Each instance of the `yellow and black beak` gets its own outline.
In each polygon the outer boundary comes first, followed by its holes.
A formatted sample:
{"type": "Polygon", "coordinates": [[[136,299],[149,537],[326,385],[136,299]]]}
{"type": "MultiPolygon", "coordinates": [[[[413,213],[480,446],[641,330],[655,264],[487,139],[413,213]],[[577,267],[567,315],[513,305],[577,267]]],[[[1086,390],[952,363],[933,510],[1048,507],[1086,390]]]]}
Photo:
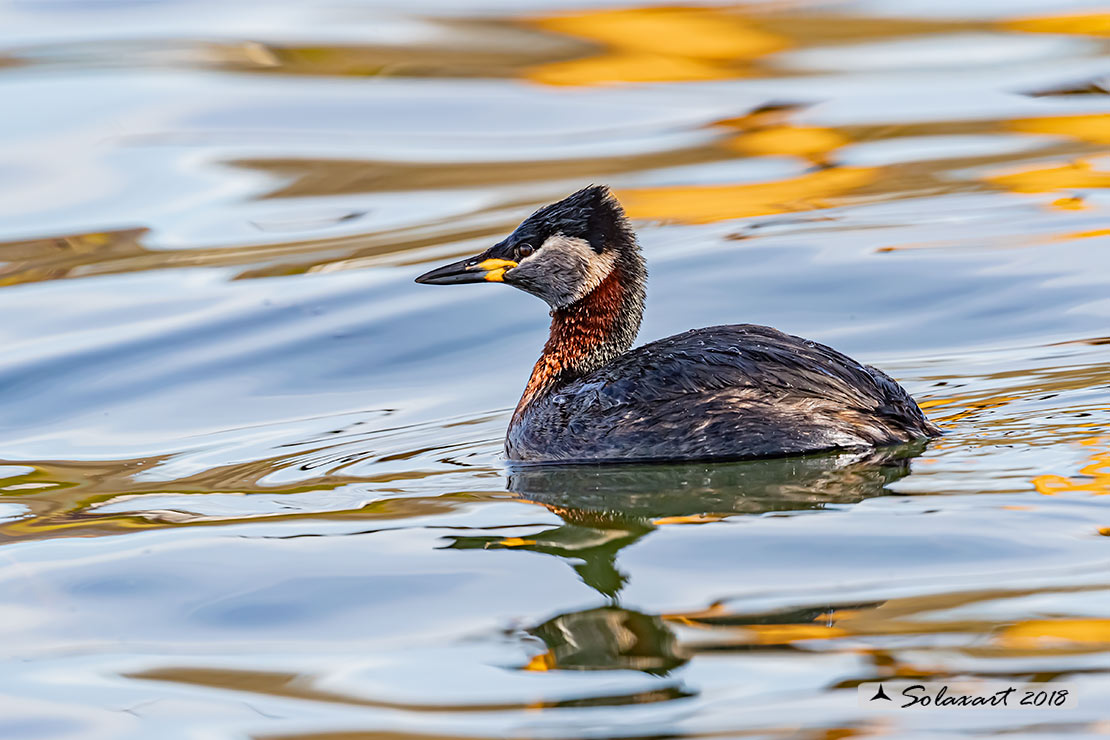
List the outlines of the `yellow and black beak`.
{"type": "Polygon", "coordinates": [[[517,266],[518,262],[503,259],[474,257],[448,264],[430,271],[416,278],[415,282],[423,284],[440,285],[448,285],[470,283],[479,283],[487,281],[498,282],[503,282],[504,273],[508,270],[517,266]]]}

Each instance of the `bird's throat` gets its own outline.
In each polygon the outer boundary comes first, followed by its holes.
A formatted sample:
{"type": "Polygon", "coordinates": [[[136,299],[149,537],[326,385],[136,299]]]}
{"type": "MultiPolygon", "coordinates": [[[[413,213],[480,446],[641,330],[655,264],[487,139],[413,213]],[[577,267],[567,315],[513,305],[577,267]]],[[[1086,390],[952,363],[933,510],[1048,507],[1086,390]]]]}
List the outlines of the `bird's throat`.
{"type": "Polygon", "coordinates": [[[553,389],[609,363],[629,349],[638,331],[642,315],[644,294],[643,277],[631,274],[618,263],[606,278],[592,291],[574,304],[553,310],[549,338],[539,359],[536,363],[514,415],[518,416],[531,404],[553,389]]]}

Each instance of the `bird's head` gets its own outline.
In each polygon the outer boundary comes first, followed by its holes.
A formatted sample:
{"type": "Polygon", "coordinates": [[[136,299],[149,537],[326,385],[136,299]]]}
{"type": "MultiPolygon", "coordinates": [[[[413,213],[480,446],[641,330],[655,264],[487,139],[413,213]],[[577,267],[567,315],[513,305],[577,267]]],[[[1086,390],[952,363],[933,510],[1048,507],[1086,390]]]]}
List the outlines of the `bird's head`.
{"type": "Polygon", "coordinates": [[[480,254],[434,269],[415,279],[417,283],[440,285],[489,282],[503,282],[542,298],[554,309],[567,307],[587,296],[613,271],[618,262],[633,262],[642,271],[642,262],[633,232],[618,201],[605,186],[589,186],[562,200],[539,209],[520,224],[511,235],[480,254]]]}

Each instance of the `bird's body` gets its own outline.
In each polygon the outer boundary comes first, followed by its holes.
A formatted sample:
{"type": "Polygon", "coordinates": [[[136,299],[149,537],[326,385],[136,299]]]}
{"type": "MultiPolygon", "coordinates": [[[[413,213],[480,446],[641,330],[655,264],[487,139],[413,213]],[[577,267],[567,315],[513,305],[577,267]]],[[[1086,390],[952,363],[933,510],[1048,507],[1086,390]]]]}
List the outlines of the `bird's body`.
{"type": "Polygon", "coordinates": [[[842,448],[859,448],[905,442],[935,434],[933,429],[908,393],[881,371],[856,362],[831,348],[760,325],[726,325],[692,330],[630,350],[604,366],[558,386],[524,407],[511,421],[505,447],[512,460],[549,462],[732,459],[778,456],[842,448]]]}
{"type": "Polygon", "coordinates": [[[831,348],[765,327],[740,324],[697,329],[631,349],[643,312],[646,272],[638,245],[618,203],[604,187],[590,187],[534,213],[507,239],[482,254],[426,273],[417,281],[436,284],[491,281],[509,283],[545,299],[552,307],[551,333],[510,422],[504,449],[511,461],[542,463],[739,459],[869,447],[910,441],[940,434],[906,391],[880,370],[860,364],[831,348]]]}

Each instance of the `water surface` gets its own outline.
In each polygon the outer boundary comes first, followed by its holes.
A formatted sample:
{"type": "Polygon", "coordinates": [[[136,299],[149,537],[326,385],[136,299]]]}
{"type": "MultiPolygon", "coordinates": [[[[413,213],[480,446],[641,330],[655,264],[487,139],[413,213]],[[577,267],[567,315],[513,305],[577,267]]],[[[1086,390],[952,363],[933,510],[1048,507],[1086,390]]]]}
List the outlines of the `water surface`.
{"type": "Polygon", "coordinates": [[[1104,734],[1110,679],[1110,494],[1110,18],[1104,5],[1043,0],[712,4],[440,2],[70,2],[40,0],[0,4],[0,339],[0,738],[443,738],[1077,736],[1104,734]],[[610,183],[634,219],[652,271],[642,341],[713,323],[761,322],[832,345],[899,378],[947,435],[923,447],[750,463],[510,470],[501,457],[502,432],[547,331],[544,306],[504,285],[433,289],[411,283],[428,266],[485,249],[535,208],[591,182],[610,183]],[[1059,680],[1082,687],[1085,699],[1070,712],[888,714],[856,707],[858,682],[914,677],[1059,680]]]}

